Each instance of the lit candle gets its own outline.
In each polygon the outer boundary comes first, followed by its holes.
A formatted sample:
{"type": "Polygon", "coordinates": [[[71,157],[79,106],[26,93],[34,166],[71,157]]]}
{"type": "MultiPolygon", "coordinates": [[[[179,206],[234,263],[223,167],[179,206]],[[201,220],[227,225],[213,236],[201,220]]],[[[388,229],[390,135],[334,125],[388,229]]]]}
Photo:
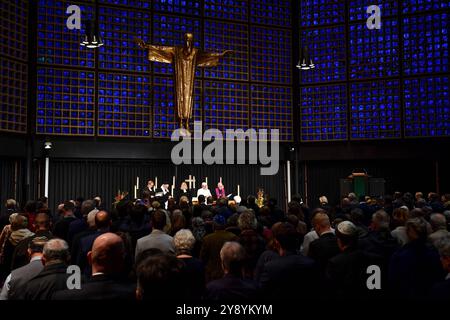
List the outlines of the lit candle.
{"type": "Polygon", "coordinates": [[[135,184],[134,189],[134,199],[137,199],[137,187],[135,184]]]}
{"type": "Polygon", "coordinates": [[[139,177],[137,177],[136,184],[136,188],[139,189],[139,177]]]}
{"type": "Polygon", "coordinates": [[[237,193],[239,197],[240,195],[240,185],[237,185],[237,193]]]}
{"type": "Polygon", "coordinates": [[[222,177],[220,177],[219,182],[222,183],[222,177]]]}
{"type": "Polygon", "coordinates": [[[158,188],[158,179],[159,178],[155,177],[155,188],[158,188]]]}
{"type": "Polygon", "coordinates": [[[205,178],[206,185],[208,185],[208,177],[205,178]]]}
{"type": "Polygon", "coordinates": [[[195,176],[193,176],[193,187],[195,190],[195,183],[196,181],[195,176]]]}

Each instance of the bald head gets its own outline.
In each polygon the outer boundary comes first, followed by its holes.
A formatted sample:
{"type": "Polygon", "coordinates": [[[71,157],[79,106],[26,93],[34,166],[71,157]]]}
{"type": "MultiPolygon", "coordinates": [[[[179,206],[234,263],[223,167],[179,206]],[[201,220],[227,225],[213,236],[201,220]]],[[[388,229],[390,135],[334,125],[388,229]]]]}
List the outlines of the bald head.
{"type": "Polygon", "coordinates": [[[102,210],[98,212],[97,212],[95,216],[95,224],[98,230],[99,229],[104,229],[109,227],[111,222],[111,216],[108,211],[102,210]]]}
{"type": "Polygon", "coordinates": [[[96,238],[93,244],[92,250],[88,254],[88,259],[92,267],[92,274],[102,272],[106,274],[114,274],[118,273],[122,270],[124,262],[124,258],[125,250],[123,240],[117,235],[113,233],[105,233],[96,238]]]}

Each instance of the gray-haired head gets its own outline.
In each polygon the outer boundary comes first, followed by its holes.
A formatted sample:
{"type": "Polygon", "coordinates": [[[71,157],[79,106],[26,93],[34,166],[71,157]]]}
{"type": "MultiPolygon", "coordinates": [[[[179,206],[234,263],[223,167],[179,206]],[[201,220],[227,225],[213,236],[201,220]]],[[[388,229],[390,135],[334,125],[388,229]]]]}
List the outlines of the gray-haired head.
{"type": "Polygon", "coordinates": [[[225,273],[236,275],[241,275],[242,272],[243,262],[245,258],[245,249],[240,243],[232,241],[228,241],[230,242],[225,242],[221,249],[220,253],[220,257],[222,262],[222,267],[225,273]]]}
{"type": "Polygon", "coordinates": [[[435,231],[442,229],[445,230],[447,229],[447,223],[446,218],[443,214],[439,213],[435,213],[430,216],[430,223],[434,232],[435,231]]]}
{"type": "Polygon", "coordinates": [[[438,250],[441,257],[445,257],[450,258],[450,235],[447,235],[447,236],[440,238],[435,244],[438,250]]]}
{"type": "Polygon", "coordinates": [[[407,235],[410,241],[416,240],[425,242],[427,238],[428,233],[427,229],[427,225],[426,221],[422,218],[411,218],[413,219],[409,219],[406,223],[407,235]]]}
{"type": "Polygon", "coordinates": [[[173,240],[174,242],[175,247],[178,253],[185,252],[190,252],[192,249],[195,243],[195,238],[192,232],[188,229],[180,229],[175,235],[173,240]]]}
{"type": "Polygon", "coordinates": [[[70,256],[69,251],[69,247],[66,241],[62,239],[52,239],[47,242],[44,246],[43,250],[43,254],[45,263],[45,265],[57,263],[68,263],[70,256]]]}

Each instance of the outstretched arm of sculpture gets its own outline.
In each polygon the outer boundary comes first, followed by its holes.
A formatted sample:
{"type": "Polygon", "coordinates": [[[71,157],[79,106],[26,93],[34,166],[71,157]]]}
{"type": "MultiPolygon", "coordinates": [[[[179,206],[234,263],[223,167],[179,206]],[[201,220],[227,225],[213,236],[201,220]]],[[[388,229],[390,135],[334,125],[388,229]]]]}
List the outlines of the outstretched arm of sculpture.
{"type": "Polygon", "coordinates": [[[212,53],[202,52],[197,58],[197,66],[202,67],[210,67],[217,66],[219,63],[221,58],[225,56],[226,55],[230,55],[234,52],[231,50],[227,50],[220,53],[212,53]]]}
{"type": "Polygon", "coordinates": [[[142,48],[148,50],[148,60],[153,61],[164,63],[173,63],[173,57],[175,53],[175,47],[165,46],[161,46],[153,45],[146,43],[142,39],[136,38],[134,40],[137,45],[142,48]]]}

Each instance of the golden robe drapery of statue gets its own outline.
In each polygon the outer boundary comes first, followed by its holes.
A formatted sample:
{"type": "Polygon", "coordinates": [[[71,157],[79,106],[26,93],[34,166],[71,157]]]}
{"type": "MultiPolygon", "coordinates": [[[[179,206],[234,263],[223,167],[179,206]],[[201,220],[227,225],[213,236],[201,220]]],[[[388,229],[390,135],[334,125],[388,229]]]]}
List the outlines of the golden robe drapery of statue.
{"type": "Polygon", "coordinates": [[[148,50],[148,60],[164,63],[169,63],[174,65],[175,88],[176,108],[178,118],[180,122],[180,128],[183,128],[183,121],[185,121],[185,128],[189,131],[189,120],[192,116],[194,89],[194,79],[196,66],[203,67],[210,67],[217,66],[221,58],[232,51],[228,50],[221,53],[207,53],[193,47],[193,35],[187,32],[184,37],[185,43],[185,47],[160,46],[148,44],[140,39],[135,39],[136,43],[142,48],[148,50]]]}

